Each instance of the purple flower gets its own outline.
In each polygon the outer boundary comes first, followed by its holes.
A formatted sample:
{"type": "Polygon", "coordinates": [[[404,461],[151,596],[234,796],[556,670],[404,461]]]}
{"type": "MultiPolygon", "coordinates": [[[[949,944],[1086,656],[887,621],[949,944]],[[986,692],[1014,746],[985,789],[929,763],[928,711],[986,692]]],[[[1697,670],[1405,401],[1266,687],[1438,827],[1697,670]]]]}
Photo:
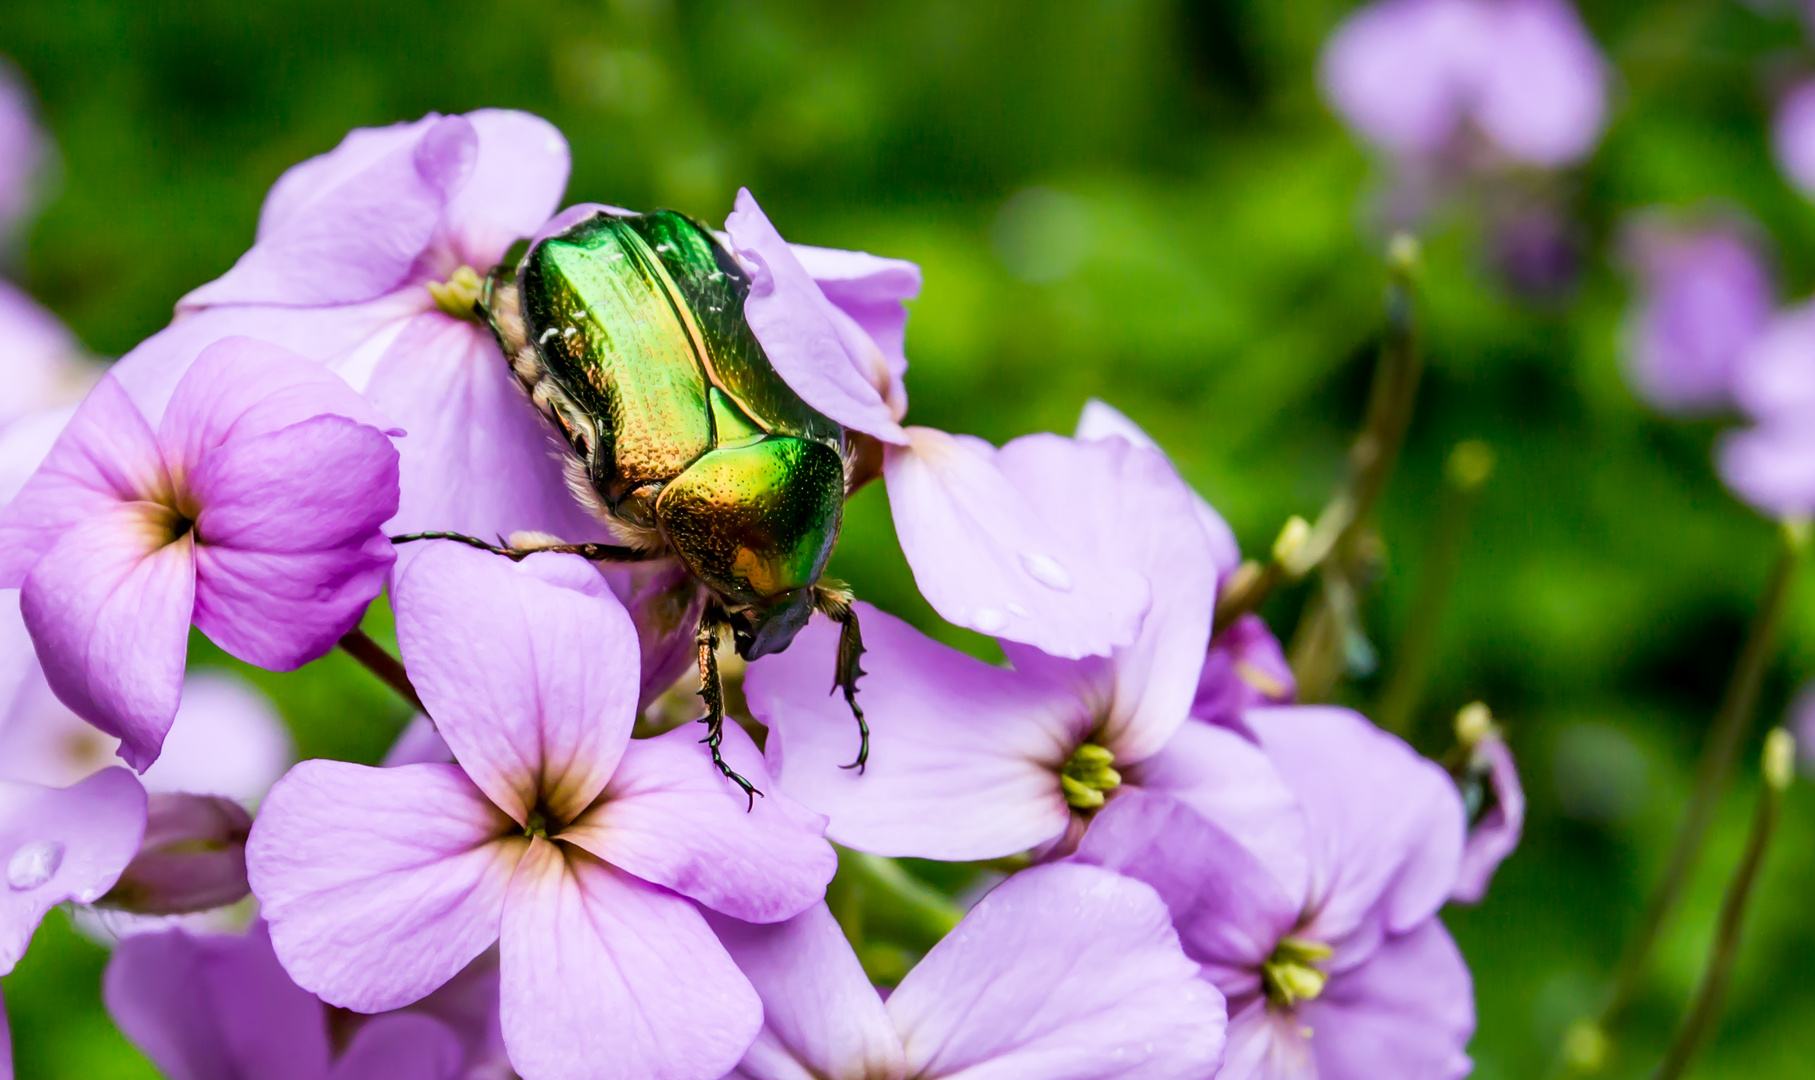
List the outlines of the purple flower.
{"type": "Polygon", "coordinates": [[[1470,750],[1462,781],[1473,819],[1461,857],[1458,878],[1449,899],[1468,904],[1478,903],[1484,896],[1497,868],[1516,848],[1521,838],[1525,812],[1525,797],[1513,755],[1498,731],[1490,731],[1476,742],[1470,750]]]}
{"type": "Polygon", "coordinates": [[[1721,410],[1732,403],[1734,376],[1743,356],[1772,320],[1773,278],[1745,230],[1732,224],[1687,228],[1650,216],[1627,230],[1626,256],[1640,278],[1638,307],[1627,334],[1626,359],[1629,378],[1638,394],[1655,407],[1671,414],[1691,414],[1721,410]]]}
{"type": "Polygon", "coordinates": [[[1743,410],[1755,423],[1751,428],[1725,435],[1717,448],[1717,465],[1726,485],[1758,509],[1783,519],[1815,513],[1815,301],[1781,311],[1744,355],[1735,374],[1734,395],[1743,410]]]}
{"type": "Polygon", "coordinates": [[[0,890],[0,975],[8,974],[24,954],[36,927],[51,908],[67,900],[89,904],[110,890],[139,847],[146,823],[146,795],[135,777],[123,768],[108,768],[66,789],[0,780],[0,863],[5,869],[5,888],[0,890]]]}
{"type": "Polygon", "coordinates": [[[1222,996],[1198,979],[1152,889],[1130,879],[1082,866],[1053,865],[1018,873],[989,893],[901,982],[885,1001],[870,986],[853,951],[824,904],[783,923],[757,927],[713,916],[712,924],[763,1000],[763,1031],[727,1080],[795,1080],[808,1076],[873,1078],[1014,1077],[1020,1080],[1195,1079],[1213,1076],[1225,1040],[1222,996]]]}
{"type": "MultiPolygon", "coordinates": [[[[1455,884],[1464,833],[1463,805],[1444,771],[1354,713],[1328,706],[1250,710],[1246,718],[1267,756],[1244,769],[1252,788],[1249,798],[1226,798],[1221,806],[1188,805],[1162,794],[1136,790],[1110,803],[1085,834],[1076,858],[1150,882],[1168,904],[1186,953],[1228,998],[1231,1023],[1222,1079],[1304,1077],[1343,1080],[1389,1076],[1423,1080],[1466,1076],[1471,1066],[1464,1050],[1474,1024],[1471,983],[1466,966],[1435,914],[1455,884]]],[[[1237,754],[1246,743],[1236,733],[1201,725],[1237,754]]]]}
{"type": "Polygon", "coordinates": [[[246,935],[193,935],[180,930],[141,935],[121,943],[110,960],[102,983],[106,1009],[123,1034],[172,1080],[240,1080],[261,1077],[307,1080],[449,1080],[463,1073],[462,1043],[442,1022],[416,1013],[392,1013],[364,1020],[337,1054],[331,1045],[328,1011],[321,1001],[295,985],[280,966],[263,926],[255,924],[246,935]]]}
{"type": "MultiPolygon", "coordinates": [[[[92,384],[97,370],[85,360],[81,346],[65,326],[30,297],[7,282],[0,280],[0,366],[7,374],[7,394],[0,401],[0,430],[37,411],[72,403],[92,384]]],[[[0,499],[11,493],[0,489],[0,499]]]]}
{"type": "Polygon", "coordinates": [[[23,587],[22,610],[50,686],[72,710],[121,741],[120,756],[141,772],[156,760],[178,709],[190,622],[234,656],[268,668],[287,671],[323,654],[355,623],[381,587],[394,555],[379,527],[396,509],[396,452],[383,432],[355,418],[372,416],[364,402],[331,373],[284,350],[247,339],[229,339],[209,348],[180,383],[156,431],[111,375],[103,379],[73,416],[41,467],[0,515],[0,587],[23,587]]]}
{"type": "Polygon", "coordinates": [[[148,916],[170,916],[202,912],[236,903],[249,894],[245,865],[245,846],[253,817],[234,800],[214,796],[183,794],[161,794],[148,797],[146,826],[140,849],[110,891],[100,900],[101,906],[148,916]]]}
{"type": "Polygon", "coordinates": [[[158,416],[182,372],[202,348],[224,336],[240,334],[280,343],[330,367],[412,437],[400,444],[402,495],[392,532],[449,529],[487,536],[533,529],[576,540],[602,536],[568,493],[543,422],[524,400],[488,329],[471,315],[480,279],[517,238],[531,235],[555,212],[570,166],[565,140],[548,122],[522,112],[483,110],[462,116],[428,116],[412,123],[353,131],[334,151],[298,164],[280,177],[265,200],[255,244],[226,275],[184,296],[172,325],[139,346],[116,366],[119,378],[150,416],[158,416]]]}
{"type": "Polygon", "coordinates": [[[1212,639],[1191,710],[1192,717],[1244,731],[1241,716],[1252,707],[1292,703],[1296,696],[1296,680],[1278,641],[1262,618],[1250,612],[1241,616],[1212,639]]]}
{"type": "Polygon", "coordinates": [[[907,364],[898,344],[906,320],[899,301],[918,293],[918,270],[906,264],[820,249],[807,255],[825,272],[839,275],[837,290],[870,326],[833,301],[804,266],[799,251],[782,239],[747,189],[740,189],[725,228],[733,251],[751,275],[751,288],[745,304],[745,317],[778,373],[808,404],[840,424],[892,444],[905,445],[909,437],[897,423],[907,406],[901,380],[907,364]]]}
{"type": "Polygon", "coordinates": [[[695,903],[749,921],[786,920],[818,901],[836,865],[820,819],[773,789],[759,755],[741,729],[728,724],[724,751],[730,764],[768,793],[750,809],[684,729],[647,740],[630,741],[638,690],[636,640],[629,618],[595,569],[575,556],[537,555],[517,564],[453,544],[435,544],[411,561],[394,590],[400,646],[415,686],[459,763],[372,768],[331,761],[304,761],[272,789],[255,824],[248,852],[250,875],[280,958],[296,982],[333,1004],[367,1013],[396,1008],[426,996],[497,941],[502,965],[502,1027],[512,1064],[525,1077],[717,1078],[735,1064],[761,1024],[761,1004],[705,924],[695,903]]]}
{"type": "Polygon", "coordinates": [[[38,126],[31,97],[10,64],[0,57],[0,238],[13,231],[32,206],[36,197],[35,182],[50,151],[48,140],[38,126]]]}
{"type": "Polygon", "coordinates": [[[1364,138],[1403,160],[1457,155],[1469,130],[1477,133],[1501,155],[1513,161],[1550,169],[1585,159],[1598,142],[1605,122],[1607,68],[1594,42],[1567,0],[1380,0],[1348,18],[1327,43],[1320,66],[1324,94],[1346,123],[1364,138]]]}
{"type": "Polygon", "coordinates": [[[1805,194],[1815,196],[1815,80],[1798,85],[1780,102],[1773,124],[1773,142],[1779,168],[1792,183],[1805,194]]]}

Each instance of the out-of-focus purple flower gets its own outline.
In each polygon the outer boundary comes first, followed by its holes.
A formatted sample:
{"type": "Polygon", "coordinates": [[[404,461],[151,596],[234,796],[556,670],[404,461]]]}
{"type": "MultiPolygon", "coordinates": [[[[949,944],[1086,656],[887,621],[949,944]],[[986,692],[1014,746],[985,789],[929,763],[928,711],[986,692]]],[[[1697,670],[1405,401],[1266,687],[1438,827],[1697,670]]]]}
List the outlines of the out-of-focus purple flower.
{"type": "MultiPolygon", "coordinates": [[[[1036,435],[1008,444],[980,474],[1019,480],[998,497],[1019,500],[1030,519],[1053,522],[1049,533],[1000,548],[1008,527],[967,534],[979,513],[1004,510],[990,491],[961,488],[939,520],[911,519],[901,513],[895,463],[888,482],[904,547],[922,544],[955,567],[944,588],[963,575],[975,583],[975,592],[942,594],[954,604],[1003,603],[1000,643],[1011,667],[994,667],[930,640],[900,621],[866,606],[861,614],[867,648],[861,698],[871,729],[871,761],[862,772],[836,768],[851,758],[851,732],[840,701],[825,698],[812,672],[833,661],[838,631],[823,619],[809,625],[788,651],[752,664],[744,688],[752,712],[770,726],[769,758],[785,789],[830,818],[829,837],[870,853],[964,860],[1006,855],[1059,841],[1120,784],[1120,771],[1157,754],[1186,720],[1206,654],[1219,569],[1195,499],[1161,454],[1118,437],[1091,442],[1036,435]],[[1032,621],[999,597],[1011,572],[1059,596],[1106,589],[1155,597],[1132,640],[1103,656],[1053,655],[1012,639],[1004,623],[1032,621]],[[1088,512],[1077,511],[1079,489],[1093,492],[1088,512]]],[[[994,453],[939,433],[959,455],[994,453]]],[[[919,457],[927,429],[911,429],[919,457]]],[[[1077,635],[1101,632],[1101,627],[1078,625],[1077,635]]]]}
{"type": "Polygon", "coordinates": [[[1624,246],[1626,258],[1639,277],[1637,307],[1627,332],[1625,358],[1629,378],[1638,394],[1659,410],[1674,414],[1693,414],[1719,410],[1732,404],[1736,373],[1742,358],[1770,323],[1774,304],[1772,276],[1746,232],[1738,226],[1717,224],[1692,229],[1649,215],[1627,229],[1624,246]]]}
{"type": "Polygon", "coordinates": [[[786,920],[820,899],[837,863],[819,818],[773,788],[755,747],[736,725],[727,725],[724,754],[732,766],[768,793],[750,809],[686,730],[631,742],[638,685],[635,628],[595,568],[575,556],[537,555],[516,564],[454,544],[434,544],[402,571],[394,592],[401,652],[416,687],[459,763],[370,768],[332,761],[305,761],[275,786],[261,809],[248,850],[250,875],[280,958],[296,982],[335,1005],[372,1013],[418,1001],[498,941],[502,974],[502,1025],[512,1064],[525,1077],[718,1078],[736,1063],[761,1024],[761,1004],[701,918],[695,902],[750,922],[786,920]]]}
{"type": "Polygon", "coordinates": [[[460,1041],[443,1023],[419,1013],[392,1013],[364,1020],[338,1054],[331,1045],[328,1012],[322,1002],[293,983],[278,962],[263,926],[256,924],[244,935],[193,935],[181,930],[141,935],[120,943],[110,960],[103,981],[103,998],[114,1023],[170,1080],[243,1080],[252,1076],[304,1080],[449,1080],[462,1075],[463,1055],[460,1041]]]}
{"type": "Polygon", "coordinates": [[[6,372],[7,392],[0,400],[0,430],[31,413],[75,402],[93,381],[98,370],[86,360],[81,346],[62,323],[23,292],[0,279],[0,371],[6,372]]]}
{"type": "Polygon", "coordinates": [[[0,57],[0,239],[12,232],[31,209],[37,195],[35,183],[49,153],[49,142],[37,123],[32,99],[10,64],[0,57]]]}
{"type": "Polygon", "coordinates": [[[111,375],[103,379],[75,413],[42,466],[0,515],[0,587],[23,587],[22,610],[50,686],[73,711],[121,741],[120,756],[141,772],[155,761],[177,711],[191,621],[230,654],[268,668],[287,671],[325,653],[354,624],[380,588],[395,554],[379,526],[396,511],[397,454],[367,405],[335,375],[282,349],[247,339],[228,339],[209,348],[180,383],[156,431],[111,375]]]}
{"type": "Polygon", "coordinates": [[[1815,301],[1780,311],[1743,356],[1735,374],[1734,395],[1755,426],[1725,435],[1716,450],[1718,469],[1727,486],[1758,509],[1779,518],[1807,517],[1815,510],[1815,301]]]}
{"type": "Polygon", "coordinates": [[[1483,898],[1498,866],[1515,850],[1521,838],[1525,812],[1525,797],[1513,755],[1498,731],[1489,731],[1473,744],[1460,782],[1470,813],[1471,824],[1461,858],[1459,874],[1450,898],[1459,903],[1476,904],[1483,898]]]}
{"type": "Polygon", "coordinates": [[[786,922],[758,927],[715,916],[710,921],[763,1000],[764,1028],[729,1080],[794,1080],[807,1076],[872,1078],[1013,1077],[1023,1080],[1195,1080],[1213,1075],[1222,1052],[1226,1019],[1220,994],[1197,978],[1154,890],[1131,879],[1083,866],[1053,865],[1018,873],[989,894],[901,982],[885,1003],[869,984],[853,951],[823,904],[786,922]]]}
{"type": "Polygon", "coordinates": [[[1815,196],[1815,81],[1808,81],[1794,88],[1779,104],[1773,123],[1773,144],[1779,167],[1788,179],[1805,194],[1815,196]]]}
{"type": "Polygon", "coordinates": [[[1263,619],[1252,613],[1243,614],[1212,639],[1190,713],[1194,718],[1242,729],[1241,715],[1249,708],[1291,703],[1296,696],[1296,680],[1280,644],[1263,619]]]}
{"type": "Polygon", "coordinates": [[[66,789],[0,780],[0,866],[4,866],[5,888],[0,889],[0,975],[9,974],[22,956],[43,916],[54,906],[65,901],[92,903],[110,889],[139,847],[146,823],[146,794],[136,778],[124,768],[108,768],[66,789]]]}
{"type": "Polygon", "coordinates": [[[1584,159],[1596,146],[1605,123],[1607,70],[1600,52],[1568,0],[1380,0],[1349,17],[1327,43],[1321,62],[1321,80],[1326,98],[1349,126],[1366,139],[1402,160],[1464,153],[1466,135],[1474,131],[1505,159],[1545,168],[1562,167],[1584,159]]]}
{"type": "MultiPolygon", "coordinates": [[[[1442,770],[1356,714],[1327,706],[1251,710],[1246,717],[1270,763],[1246,768],[1251,784],[1270,780],[1274,796],[1228,800],[1220,807],[1189,806],[1166,795],[1138,790],[1113,801],[1093,822],[1075,857],[1150,882],[1168,904],[1185,950],[1228,998],[1230,1020],[1224,1079],[1301,1077],[1346,1080],[1388,1076],[1433,1080],[1465,1076],[1472,1067],[1464,1051],[1474,1024],[1471,983],[1466,966],[1435,914],[1454,886],[1463,845],[1464,812],[1454,785],[1442,770]]],[[[1233,748],[1242,741],[1233,733],[1202,725],[1233,748]]]]}

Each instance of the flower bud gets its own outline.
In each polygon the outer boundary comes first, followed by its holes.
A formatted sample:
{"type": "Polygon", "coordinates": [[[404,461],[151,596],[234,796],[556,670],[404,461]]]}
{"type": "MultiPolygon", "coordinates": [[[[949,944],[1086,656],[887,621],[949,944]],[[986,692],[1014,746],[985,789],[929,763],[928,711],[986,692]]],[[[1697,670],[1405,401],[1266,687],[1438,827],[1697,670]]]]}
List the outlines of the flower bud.
{"type": "Polygon", "coordinates": [[[1785,728],[1773,728],[1768,734],[1763,749],[1762,771],[1765,782],[1773,789],[1781,793],[1789,788],[1794,776],[1795,739],[1785,728]]]}
{"type": "Polygon", "coordinates": [[[102,906],[148,915],[173,915],[207,910],[233,904],[249,894],[244,849],[253,819],[244,807],[224,797],[181,794],[154,794],[149,797],[148,818],[142,846],[115,885],[98,903],[102,906]]]}

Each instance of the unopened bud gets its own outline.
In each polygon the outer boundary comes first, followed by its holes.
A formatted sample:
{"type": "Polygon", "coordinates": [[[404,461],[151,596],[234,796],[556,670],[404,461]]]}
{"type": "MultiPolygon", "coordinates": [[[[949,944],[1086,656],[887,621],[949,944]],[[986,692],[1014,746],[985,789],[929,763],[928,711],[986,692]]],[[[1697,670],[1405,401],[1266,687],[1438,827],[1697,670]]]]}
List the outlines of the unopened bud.
{"type": "Polygon", "coordinates": [[[1785,519],[1781,524],[1786,542],[1794,550],[1800,552],[1808,548],[1811,537],[1811,520],[1805,516],[1796,516],[1785,519]]]}
{"type": "Polygon", "coordinates": [[[1581,1020],[1572,1025],[1564,1035],[1562,1054],[1565,1064],[1576,1073],[1588,1074],[1600,1072],[1605,1065],[1608,1054],[1608,1040],[1599,1025],[1589,1020],[1581,1020]]]}
{"type": "Polygon", "coordinates": [[[1762,758],[1762,771],[1765,782],[1774,790],[1780,792],[1787,790],[1794,777],[1795,740],[1788,730],[1780,727],[1771,729],[1766,738],[1762,758]]]}
{"type": "Polygon", "coordinates": [[[249,894],[244,849],[253,818],[239,803],[222,797],[179,794],[154,794],[149,797],[147,824],[143,844],[113,888],[99,901],[99,905],[147,915],[173,915],[207,910],[233,904],[249,894]]]}
{"type": "Polygon", "coordinates": [[[1294,515],[1285,522],[1272,547],[1271,555],[1275,562],[1290,569],[1294,558],[1309,538],[1312,530],[1310,525],[1303,517],[1294,515]]]}
{"type": "Polygon", "coordinates": [[[1402,231],[1396,233],[1390,238],[1387,251],[1387,262],[1396,273],[1409,274],[1414,271],[1421,257],[1421,246],[1417,237],[1410,232],[1402,231]]]}
{"type": "Polygon", "coordinates": [[[1445,464],[1445,477],[1452,486],[1465,493],[1476,491],[1491,477],[1496,462],[1494,453],[1486,442],[1476,439],[1470,439],[1457,444],[1451,452],[1445,464]]]}
{"type": "Polygon", "coordinates": [[[1455,720],[1455,731],[1457,740],[1462,746],[1471,748],[1493,735],[1496,730],[1491,711],[1483,702],[1477,701],[1466,705],[1458,711],[1455,720]]]}

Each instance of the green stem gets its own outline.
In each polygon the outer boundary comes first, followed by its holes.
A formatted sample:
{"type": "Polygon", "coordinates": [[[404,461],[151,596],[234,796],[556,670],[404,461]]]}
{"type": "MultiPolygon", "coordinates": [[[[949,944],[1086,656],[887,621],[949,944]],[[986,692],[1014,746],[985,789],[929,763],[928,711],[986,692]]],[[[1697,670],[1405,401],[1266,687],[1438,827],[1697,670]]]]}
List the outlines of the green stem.
{"type": "Polygon", "coordinates": [[[1389,254],[1390,279],[1387,294],[1387,332],[1375,371],[1365,423],[1350,450],[1348,479],[1314,525],[1299,555],[1305,564],[1322,563],[1323,581],[1313,597],[1293,641],[1291,661],[1303,702],[1325,700],[1340,672],[1344,636],[1353,630],[1353,612],[1344,608],[1364,563],[1362,542],[1376,506],[1399,455],[1412,416],[1423,368],[1417,342],[1413,281],[1417,258],[1417,241],[1405,233],[1393,238],[1389,254]]]}
{"type": "Polygon", "coordinates": [[[427,711],[411,682],[401,662],[356,626],[337,641],[340,648],[394,690],[417,712],[427,715],[427,711]]]}
{"type": "Polygon", "coordinates": [[[1778,634],[1810,534],[1806,522],[1785,523],[1780,530],[1780,550],[1708,736],[1688,806],[1666,869],[1652,894],[1637,934],[1631,939],[1617,967],[1607,1001],[1597,1021],[1600,1029],[1607,1032],[1620,1018],[1635,998],[1651,952],[1698,862],[1707,831],[1753,712],[1762,681],[1776,650],[1778,634]]]}
{"type": "Polygon", "coordinates": [[[1786,731],[1778,727],[1769,734],[1764,755],[1763,780],[1746,848],[1724,897],[1708,964],[1696,997],[1670,1049],[1654,1075],[1654,1080],[1677,1080],[1683,1075],[1695,1053],[1714,1031],[1724,995],[1737,956],[1740,933],[1751,896],[1781,812],[1782,803],[1793,774],[1794,741],[1786,731]]]}
{"type": "Polygon", "coordinates": [[[1437,523],[1431,533],[1424,562],[1424,571],[1405,632],[1393,654],[1394,665],[1373,716],[1384,729],[1405,737],[1424,694],[1455,572],[1457,557],[1476,498],[1492,472],[1492,451],[1479,440],[1467,440],[1454,447],[1446,463],[1444,496],[1437,523]]]}

